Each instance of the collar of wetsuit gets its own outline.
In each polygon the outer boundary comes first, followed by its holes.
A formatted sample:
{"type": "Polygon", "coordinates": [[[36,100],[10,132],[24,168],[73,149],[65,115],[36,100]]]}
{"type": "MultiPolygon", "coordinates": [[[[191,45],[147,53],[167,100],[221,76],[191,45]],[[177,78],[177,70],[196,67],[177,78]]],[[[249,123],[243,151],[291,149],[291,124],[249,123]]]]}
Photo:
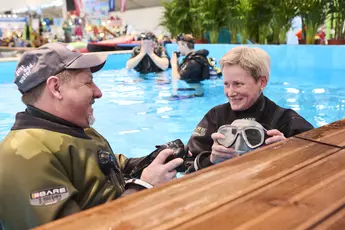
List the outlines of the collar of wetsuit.
{"type": "Polygon", "coordinates": [[[265,101],[264,96],[262,93],[257,100],[252,106],[247,109],[243,111],[235,111],[236,116],[239,118],[248,117],[254,117],[259,116],[264,108],[265,101]]]}

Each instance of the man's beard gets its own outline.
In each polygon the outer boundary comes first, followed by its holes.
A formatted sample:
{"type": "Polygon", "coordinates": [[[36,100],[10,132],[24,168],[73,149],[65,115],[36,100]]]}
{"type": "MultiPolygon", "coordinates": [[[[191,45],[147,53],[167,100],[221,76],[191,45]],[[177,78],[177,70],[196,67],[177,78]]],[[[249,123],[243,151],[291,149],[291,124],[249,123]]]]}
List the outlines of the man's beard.
{"type": "Polygon", "coordinates": [[[95,116],[94,118],[93,114],[91,114],[88,116],[88,120],[89,126],[92,126],[93,125],[95,121],[95,116]]]}
{"type": "MultiPolygon", "coordinates": [[[[88,120],[89,126],[92,126],[94,124],[95,120],[95,118],[93,114],[93,108],[92,111],[88,116],[88,120]]],[[[91,103],[90,101],[91,107],[95,102],[95,98],[92,98],[91,103]]]]}

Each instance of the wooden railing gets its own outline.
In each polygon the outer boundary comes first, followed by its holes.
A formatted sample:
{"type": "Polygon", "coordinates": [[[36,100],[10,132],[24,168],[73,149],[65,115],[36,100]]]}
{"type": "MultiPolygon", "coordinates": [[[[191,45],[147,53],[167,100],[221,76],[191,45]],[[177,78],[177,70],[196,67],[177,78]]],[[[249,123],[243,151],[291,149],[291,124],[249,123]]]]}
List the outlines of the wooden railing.
{"type": "Polygon", "coordinates": [[[331,124],[296,136],[249,153],[244,155],[186,176],[161,186],[140,192],[39,227],[38,230],[72,229],[95,230],[105,230],[116,229],[133,230],[196,229],[200,230],[237,229],[336,229],[345,229],[345,149],[345,119],[331,124]]]}

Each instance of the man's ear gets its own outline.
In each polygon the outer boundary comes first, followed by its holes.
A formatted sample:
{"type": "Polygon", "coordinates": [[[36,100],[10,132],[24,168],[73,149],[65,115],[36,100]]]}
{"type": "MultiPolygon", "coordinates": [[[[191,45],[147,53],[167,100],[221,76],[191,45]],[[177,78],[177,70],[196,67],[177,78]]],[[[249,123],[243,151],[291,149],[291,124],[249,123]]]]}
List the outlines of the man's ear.
{"type": "Polygon", "coordinates": [[[61,93],[60,91],[61,83],[62,83],[60,79],[59,78],[55,76],[52,76],[48,78],[46,82],[48,91],[56,98],[61,100],[63,98],[61,93]]]}

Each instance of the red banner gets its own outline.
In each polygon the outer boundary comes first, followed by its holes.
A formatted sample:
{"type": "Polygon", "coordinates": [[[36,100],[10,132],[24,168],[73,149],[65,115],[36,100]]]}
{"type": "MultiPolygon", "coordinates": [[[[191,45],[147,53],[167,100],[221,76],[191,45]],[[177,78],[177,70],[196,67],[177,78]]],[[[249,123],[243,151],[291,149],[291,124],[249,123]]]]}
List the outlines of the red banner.
{"type": "Polygon", "coordinates": [[[80,16],[80,14],[83,8],[82,3],[82,1],[80,0],[74,0],[75,8],[75,12],[77,16],[80,16]]]}
{"type": "Polygon", "coordinates": [[[126,8],[126,0],[120,0],[120,8],[121,6],[120,10],[121,12],[125,12],[126,8]]]}

